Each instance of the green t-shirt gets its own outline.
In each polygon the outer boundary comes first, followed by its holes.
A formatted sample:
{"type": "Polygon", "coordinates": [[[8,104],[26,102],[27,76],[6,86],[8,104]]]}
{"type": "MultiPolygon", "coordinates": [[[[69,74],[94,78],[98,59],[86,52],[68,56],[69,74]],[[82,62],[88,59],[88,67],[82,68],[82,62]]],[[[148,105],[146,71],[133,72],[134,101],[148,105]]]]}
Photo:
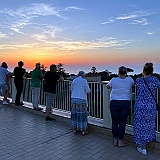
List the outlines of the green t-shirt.
{"type": "Polygon", "coordinates": [[[41,85],[41,81],[40,77],[42,77],[42,73],[41,70],[37,69],[34,69],[31,74],[31,79],[32,77],[31,82],[31,87],[40,87],[41,85]]]}

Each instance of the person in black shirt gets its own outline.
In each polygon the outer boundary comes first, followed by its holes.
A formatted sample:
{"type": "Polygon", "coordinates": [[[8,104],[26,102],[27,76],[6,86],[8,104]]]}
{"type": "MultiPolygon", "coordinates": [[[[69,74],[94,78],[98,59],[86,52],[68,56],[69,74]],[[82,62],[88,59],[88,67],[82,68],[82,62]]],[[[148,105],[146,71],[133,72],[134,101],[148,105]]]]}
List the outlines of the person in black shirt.
{"type": "Polygon", "coordinates": [[[53,104],[53,101],[55,97],[56,91],[56,85],[58,80],[62,81],[65,80],[56,73],[57,69],[56,65],[52,64],[50,67],[50,71],[47,71],[45,75],[44,76],[44,90],[46,97],[46,122],[49,121],[56,120],[54,119],[53,119],[50,117],[49,116],[52,104],[53,104]]]}
{"type": "Polygon", "coordinates": [[[26,70],[23,68],[22,68],[24,64],[22,61],[19,61],[18,64],[18,66],[14,68],[14,69],[13,73],[15,77],[14,78],[14,82],[17,90],[15,102],[15,105],[22,105],[24,104],[20,102],[21,92],[22,94],[23,88],[23,77],[25,73],[26,70]]]}

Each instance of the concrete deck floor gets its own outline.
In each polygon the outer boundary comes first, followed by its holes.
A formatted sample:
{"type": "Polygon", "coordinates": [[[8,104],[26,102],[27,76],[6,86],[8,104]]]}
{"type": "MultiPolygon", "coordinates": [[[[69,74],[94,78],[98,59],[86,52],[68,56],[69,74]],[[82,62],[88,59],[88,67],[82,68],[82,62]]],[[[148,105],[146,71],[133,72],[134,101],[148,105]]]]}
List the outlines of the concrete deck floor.
{"type": "Polygon", "coordinates": [[[92,132],[84,137],[80,134],[74,134],[70,126],[66,124],[57,121],[53,122],[45,123],[44,117],[32,114],[32,113],[15,108],[10,105],[0,105],[0,160],[70,160],[119,160],[159,160],[160,151],[149,148],[148,150],[148,154],[145,156],[138,153],[134,144],[130,143],[128,147],[119,148],[113,146],[112,141],[112,137],[101,134],[94,133],[92,132]]]}

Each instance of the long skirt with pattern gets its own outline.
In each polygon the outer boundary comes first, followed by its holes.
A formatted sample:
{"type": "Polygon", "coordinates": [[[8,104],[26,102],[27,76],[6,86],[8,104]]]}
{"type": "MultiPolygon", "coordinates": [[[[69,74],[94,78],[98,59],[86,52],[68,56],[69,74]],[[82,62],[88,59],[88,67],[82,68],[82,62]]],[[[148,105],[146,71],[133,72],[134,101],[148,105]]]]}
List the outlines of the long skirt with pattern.
{"type": "Polygon", "coordinates": [[[72,98],[71,103],[71,124],[73,128],[74,129],[81,131],[86,130],[88,127],[88,121],[87,116],[88,118],[87,109],[87,105],[86,100],[84,100],[76,98],[72,98]]]}
{"type": "MultiPolygon", "coordinates": [[[[155,139],[156,123],[156,114],[157,116],[156,106],[155,102],[142,78],[137,78],[136,83],[137,91],[137,95],[135,104],[134,109],[134,140],[137,145],[142,147],[146,146],[147,142],[151,142],[152,141],[155,139]]],[[[155,95],[157,86],[159,86],[158,81],[156,77],[149,77],[145,79],[149,85],[151,90],[155,95]]]]}

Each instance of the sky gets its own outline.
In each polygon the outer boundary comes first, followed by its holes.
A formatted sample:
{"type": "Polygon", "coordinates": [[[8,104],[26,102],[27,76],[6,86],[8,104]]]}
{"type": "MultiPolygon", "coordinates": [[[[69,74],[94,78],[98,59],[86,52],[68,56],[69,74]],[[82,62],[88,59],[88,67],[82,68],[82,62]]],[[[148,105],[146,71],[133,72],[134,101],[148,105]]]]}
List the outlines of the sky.
{"type": "Polygon", "coordinates": [[[88,72],[94,65],[99,71],[107,69],[113,71],[119,66],[123,65],[134,69],[140,71],[145,62],[153,62],[156,67],[156,71],[160,73],[160,19],[160,1],[158,0],[105,0],[6,0],[0,2],[0,63],[4,61],[8,62],[9,69],[11,70],[16,66],[18,61],[22,60],[25,64],[24,67],[28,69],[28,71],[34,68],[36,61],[48,67],[51,64],[55,64],[62,63],[67,72],[77,72],[86,68],[88,72]]]}

